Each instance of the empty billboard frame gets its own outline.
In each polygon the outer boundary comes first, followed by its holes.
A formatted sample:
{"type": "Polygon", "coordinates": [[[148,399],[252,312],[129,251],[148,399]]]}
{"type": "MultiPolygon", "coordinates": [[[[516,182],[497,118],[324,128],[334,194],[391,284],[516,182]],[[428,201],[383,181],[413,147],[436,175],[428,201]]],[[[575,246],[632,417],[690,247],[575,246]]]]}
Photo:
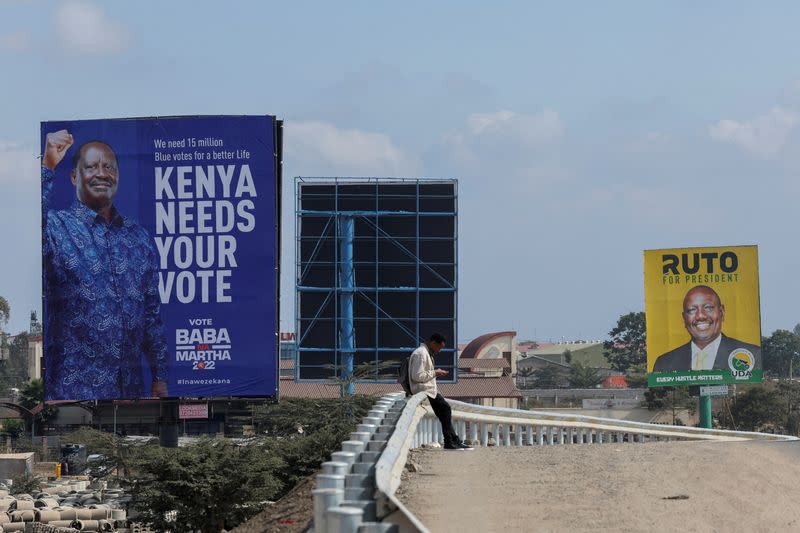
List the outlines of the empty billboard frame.
{"type": "Polygon", "coordinates": [[[453,179],[409,178],[317,178],[297,177],[296,182],[296,316],[297,350],[296,379],[300,381],[322,381],[348,374],[353,368],[372,362],[364,381],[391,382],[395,380],[398,362],[409,354],[434,331],[447,336],[447,346],[436,358],[436,366],[450,371],[440,382],[456,382],[457,330],[457,216],[458,210],[457,181],[453,179]]]}

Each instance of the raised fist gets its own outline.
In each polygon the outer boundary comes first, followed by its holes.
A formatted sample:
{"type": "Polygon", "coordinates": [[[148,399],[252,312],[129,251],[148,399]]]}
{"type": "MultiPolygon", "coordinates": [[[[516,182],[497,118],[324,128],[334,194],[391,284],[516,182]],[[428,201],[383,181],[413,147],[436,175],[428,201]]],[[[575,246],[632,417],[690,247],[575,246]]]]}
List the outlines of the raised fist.
{"type": "Polygon", "coordinates": [[[73,137],[66,129],[46,134],[46,140],[43,158],[42,159],[42,165],[54,171],[56,166],[60,163],[69,147],[73,144],[73,137]]]}

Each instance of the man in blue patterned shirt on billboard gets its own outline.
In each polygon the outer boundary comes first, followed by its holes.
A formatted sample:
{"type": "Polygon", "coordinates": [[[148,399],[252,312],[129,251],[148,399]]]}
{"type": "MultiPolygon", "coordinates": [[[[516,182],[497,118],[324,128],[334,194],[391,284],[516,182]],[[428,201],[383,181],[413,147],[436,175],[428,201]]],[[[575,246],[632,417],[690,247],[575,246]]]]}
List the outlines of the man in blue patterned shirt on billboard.
{"type": "Polygon", "coordinates": [[[147,394],[144,381],[142,359],[146,360],[152,375],[151,396],[167,397],[167,347],[160,315],[157,254],[151,238],[143,227],[120,213],[112,203],[119,185],[119,172],[116,154],[107,143],[95,140],[84,143],[75,151],[72,161],[71,180],[76,190],[76,198],[68,209],[58,210],[51,208],[55,170],[73,143],[72,135],[65,130],[46,134],[42,166],[43,240],[45,306],[45,387],[47,399],[98,399],[139,398],[147,394]]]}

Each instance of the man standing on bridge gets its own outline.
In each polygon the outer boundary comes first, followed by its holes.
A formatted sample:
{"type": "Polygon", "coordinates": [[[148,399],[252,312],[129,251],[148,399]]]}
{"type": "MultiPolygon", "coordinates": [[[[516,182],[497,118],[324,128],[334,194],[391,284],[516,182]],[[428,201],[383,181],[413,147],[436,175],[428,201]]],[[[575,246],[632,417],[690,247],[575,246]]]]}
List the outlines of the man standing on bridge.
{"type": "Polygon", "coordinates": [[[438,333],[432,333],[427,342],[423,344],[412,353],[409,360],[409,379],[412,393],[426,392],[432,409],[441,423],[444,440],[444,449],[451,450],[472,450],[473,448],[467,445],[460,440],[452,425],[451,407],[438,390],[436,379],[448,374],[447,370],[434,368],[433,357],[441,351],[446,342],[445,337],[438,333]]]}

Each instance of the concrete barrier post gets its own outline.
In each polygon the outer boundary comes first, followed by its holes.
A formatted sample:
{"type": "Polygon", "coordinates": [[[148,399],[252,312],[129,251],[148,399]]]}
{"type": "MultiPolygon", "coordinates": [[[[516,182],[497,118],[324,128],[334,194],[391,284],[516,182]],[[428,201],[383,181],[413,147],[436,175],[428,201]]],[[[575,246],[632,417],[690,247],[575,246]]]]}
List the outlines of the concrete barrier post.
{"type": "Polygon", "coordinates": [[[367,441],[368,443],[371,438],[371,433],[365,432],[351,432],[350,435],[350,440],[361,441],[366,443],[367,441]]]}
{"type": "Polygon", "coordinates": [[[480,422],[481,430],[481,445],[485,447],[488,446],[488,423],[484,422],[480,422]]]}
{"type": "Polygon", "coordinates": [[[534,443],[534,427],[530,425],[529,424],[526,428],[526,435],[527,445],[531,447],[534,443]]]}
{"type": "Polygon", "coordinates": [[[509,447],[511,446],[511,424],[505,424],[504,427],[504,446],[509,447]]]}
{"type": "Polygon", "coordinates": [[[343,501],[344,491],[339,489],[312,489],[314,523],[314,533],[327,533],[326,511],[330,508],[337,507],[343,501]]]}
{"type": "Polygon", "coordinates": [[[537,426],[537,444],[541,446],[545,444],[543,428],[542,426],[537,426]]]}
{"type": "Polygon", "coordinates": [[[478,423],[474,421],[470,421],[470,440],[472,441],[472,445],[478,442],[478,423]]]}
{"type": "Polygon", "coordinates": [[[566,434],[565,436],[566,431],[563,428],[557,427],[558,435],[558,444],[561,445],[565,444],[565,440],[566,434]]]}
{"type": "Polygon", "coordinates": [[[322,463],[322,473],[329,475],[346,475],[350,469],[350,465],[346,463],[340,462],[331,461],[322,463]]]}
{"type": "Polygon", "coordinates": [[[331,460],[335,462],[341,462],[346,463],[351,466],[356,460],[356,455],[351,452],[347,452],[341,451],[339,452],[333,452],[331,455],[331,460]]]}
{"type": "Polygon", "coordinates": [[[319,474],[316,478],[316,484],[317,488],[322,489],[338,489],[345,490],[345,475],[339,475],[319,474]]]}
{"type": "Polygon", "coordinates": [[[363,521],[363,509],[352,507],[347,507],[341,506],[328,509],[326,516],[327,533],[357,533],[359,527],[363,521]]]}

